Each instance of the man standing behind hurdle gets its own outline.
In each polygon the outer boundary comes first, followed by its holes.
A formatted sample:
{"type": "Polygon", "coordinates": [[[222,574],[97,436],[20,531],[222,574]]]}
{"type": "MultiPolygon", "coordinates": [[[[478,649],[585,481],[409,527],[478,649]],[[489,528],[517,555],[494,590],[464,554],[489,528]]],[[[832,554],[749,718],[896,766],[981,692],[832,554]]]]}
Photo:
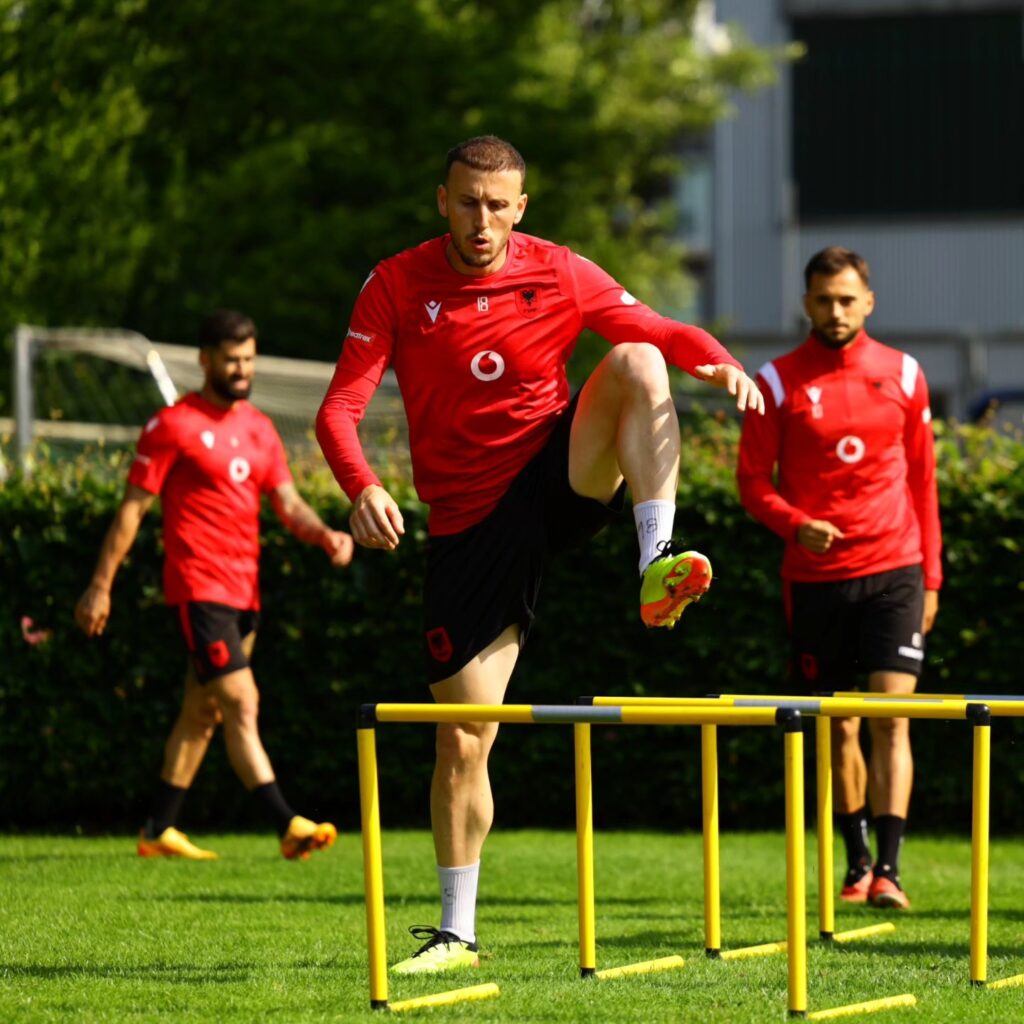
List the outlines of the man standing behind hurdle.
{"type": "MultiPolygon", "coordinates": [[[[941,540],[929,398],[925,376],[914,358],[870,339],[863,327],[875,304],[866,260],[848,249],[832,246],[814,255],[806,266],[804,307],[813,329],[798,348],[764,366],[757,375],[766,396],[766,415],[744,418],[737,475],[741,499],[749,512],[785,540],[782,570],[785,606],[791,634],[791,672],[800,685],[818,693],[852,688],[855,675],[866,672],[870,691],[912,693],[923,666],[924,640],[936,617],[941,579],[941,540]]],[[[869,768],[860,747],[860,718],[833,720],[833,763],[837,824],[845,842],[849,866],[840,898],[885,907],[910,908],[898,874],[898,860],[908,812],[913,772],[908,719],[870,719],[871,751],[869,768]],[[879,852],[873,864],[868,844],[866,799],[869,794],[879,852]]]]}
{"type": "Polygon", "coordinates": [[[294,488],[282,443],[271,421],[247,401],[255,369],[256,327],[250,318],[233,310],[219,310],[205,318],[200,329],[200,361],[204,374],[203,388],[153,416],[142,431],[123,499],[104,540],[92,579],[75,608],[76,621],[88,637],[102,634],[110,617],[113,578],[135,541],[141,521],[159,494],[163,510],[165,599],[172,609],[190,655],[180,714],[166,742],[159,787],[137,847],[140,856],[212,860],[217,854],[197,846],[175,827],[179,812],[217,726],[222,724],[231,767],[276,824],[284,858],[303,859],[334,842],[337,829],[329,822],[317,823],[294,813],[283,795],[258,731],[259,692],[249,663],[259,622],[259,519],[261,494],[267,494],[279,519],[299,540],[321,547],[336,567],[349,564],[354,548],[352,537],[325,525],[294,488]]]}
{"type": "MultiPolygon", "coordinates": [[[[424,592],[424,633],[427,673],[435,701],[500,705],[533,616],[547,556],[594,536],[621,507],[626,484],[632,492],[640,549],[640,615],[648,626],[670,628],[711,583],[711,567],[704,556],[671,543],[681,443],[666,362],[734,395],[739,409],[764,410],[756,385],[716,340],[704,331],[662,317],[638,301],[596,265],[561,246],[513,231],[526,210],[525,163],[513,146],[491,135],[470,139],[450,151],[436,201],[450,232],[381,262],[369,276],[357,300],[335,375],[318,416],[317,437],[341,486],[354,503],[349,527],[359,545],[393,551],[404,533],[401,512],[364,459],[355,428],[386,367],[393,365],[404,397],[415,482],[421,499],[430,506],[430,541],[424,592]],[[570,398],[565,366],[583,328],[594,329],[614,345],[576,397],[570,398]]],[[[480,854],[494,814],[486,762],[498,728],[495,724],[439,724],[431,812],[442,904],[440,926],[411,929],[424,946],[392,969],[400,973],[446,970],[478,963],[475,914],[480,854]]]]}

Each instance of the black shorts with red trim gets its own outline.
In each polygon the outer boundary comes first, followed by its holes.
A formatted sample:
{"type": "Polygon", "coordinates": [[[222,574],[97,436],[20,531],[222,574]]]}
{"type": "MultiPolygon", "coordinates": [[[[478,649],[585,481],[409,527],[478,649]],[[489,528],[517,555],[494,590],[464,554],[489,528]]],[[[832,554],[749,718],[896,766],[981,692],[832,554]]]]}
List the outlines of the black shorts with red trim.
{"type": "Polygon", "coordinates": [[[920,678],[926,650],[922,629],[924,597],[922,566],[916,565],[842,581],[785,583],[787,613],[789,620],[791,647],[791,673],[795,684],[810,691],[824,692],[853,689],[859,675],[879,671],[901,672],[920,678]]]}
{"type": "Polygon", "coordinates": [[[521,646],[525,641],[534,619],[544,568],[551,555],[586,542],[622,512],[626,485],[622,485],[608,505],[576,494],[569,485],[569,435],[577,404],[578,394],[562,414],[544,448],[526,465],[488,517],[466,530],[429,539],[424,589],[424,647],[428,680],[431,685],[455,674],[499,636],[510,625],[519,624],[521,646]]]}
{"type": "Polygon", "coordinates": [[[182,632],[198,681],[204,684],[216,677],[249,667],[249,659],[243,648],[243,640],[258,629],[260,616],[258,611],[238,609],[214,602],[189,602],[171,607],[182,632]]]}

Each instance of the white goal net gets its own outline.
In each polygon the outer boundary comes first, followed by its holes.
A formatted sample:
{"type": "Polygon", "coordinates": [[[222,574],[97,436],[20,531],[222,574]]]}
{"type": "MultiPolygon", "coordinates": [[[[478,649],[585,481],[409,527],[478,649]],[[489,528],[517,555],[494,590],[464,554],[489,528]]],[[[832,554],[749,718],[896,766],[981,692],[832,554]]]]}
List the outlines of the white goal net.
{"type": "MultiPolygon", "coordinates": [[[[31,470],[33,454],[40,441],[56,454],[72,453],[89,445],[133,445],[141,427],[159,404],[172,404],[183,394],[202,386],[197,347],[156,342],[131,331],[83,328],[45,328],[22,325],[15,330],[13,349],[14,419],[0,419],[0,434],[15,440],[16,456],[27,471],[31,470]]],[[[319,458],[314,432],[315,416],[333,372],[333,363],[259,355],[251,402],[273,419],[292,459],[319,458]]],[[[407,467],[406,423],[396,382],[389,372],[371,402],[358,432],[369,460],[381,472],[407,467]]]]}

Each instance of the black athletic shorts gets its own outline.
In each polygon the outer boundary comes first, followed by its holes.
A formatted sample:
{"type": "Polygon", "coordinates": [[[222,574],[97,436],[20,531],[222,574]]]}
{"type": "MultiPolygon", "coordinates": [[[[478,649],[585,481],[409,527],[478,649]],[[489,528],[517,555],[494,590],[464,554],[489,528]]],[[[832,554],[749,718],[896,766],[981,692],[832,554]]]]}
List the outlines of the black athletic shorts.
{"type": "Polygon", "coordinates": [[[561,416],[546,445],[517,476],[492,512],[482,521],[462,532],[429,539],[424,589],[424,627],[427,674],[430,685],[455,674],[511,625],[519,623],[524,644],[535,614],[543,570],[548,556],[589,540],[620,513],[624,504],[625,484],[608,505],[577,494],[570,488],[568,470],[570,430],[578,399],[578,394],[561,416]]]}
{"type": "Polygon", "coordinates": [[[242,610],[214,602],[189,602],[171,607],[181,629],[198,681],[204,684],[212,679],[249,666],[249,659],[243,649],[242,640],[258,629],[260,614],[254,610],[242,610]]]}
{"type": "Polygon", "coordinates": [[[794,682],[812,692],[853,689],[858,675],[878,671],[904,672],[920,678],[925,648],[922,626],[924,598],[923,573],[919,564],[848,580],[815,583],[789,582],[785,584],[791,643],[791,669],[794,682]]]}

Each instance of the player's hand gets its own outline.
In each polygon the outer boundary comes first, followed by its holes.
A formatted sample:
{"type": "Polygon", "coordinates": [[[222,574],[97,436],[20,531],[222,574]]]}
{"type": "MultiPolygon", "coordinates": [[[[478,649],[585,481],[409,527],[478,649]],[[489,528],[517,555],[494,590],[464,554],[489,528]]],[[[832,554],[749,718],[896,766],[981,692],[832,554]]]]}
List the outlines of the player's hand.
{"type": "Polygon", "coordinates": [[[939,604],[939,595],[937,590],[932,590],[926,589],[924,592],[924,607],[922,627],[921,633],[927,634],[932,630],[938,612],[939,604]]]}
{"type": "Polygon", "coordinates": [[[695,368],[694,372],[701,379],[713,386],[725,388],[729,394],[735,396],[738,411],[755,411],[763,415],[765,410],[764,399],[755,382],[741,370],[730,364],[706,364],[695,368]]]}
{"type": "Polygon", "coordinates": [[[844,535],[836,526],[827,521],[811,520],[804,523],[798,528],[796,538],[801,545],[816,554],[823,554],[829,551],[834,540],[843,539],[844,535]]]}
{"type": "Polygon", "coordinates": [[[321,544],[330,559],[332,566],[339,567],[347,566],[352,560],[354,549],[354,542],[352,537],[346,532],[327,529],[321,544]]]}
{"type": "Polygon", "coordinates": [[[102,634],[109,619],[111,603],[109,590],[95,584],[90,584],[81,596],[75,607],[74,616],[77,623],[87,636],[92,637],[102,634]]]}
{"type": "Polygon", "coordinates": [[[370,485],[363,490],[356,499],[349,522],[352,536],[356,543],[369,548],[387,550],[394,550],[398,545],[400,537],[405,534],[403,518],[396,502],[384,488],[378,485],[370,485]]]}

